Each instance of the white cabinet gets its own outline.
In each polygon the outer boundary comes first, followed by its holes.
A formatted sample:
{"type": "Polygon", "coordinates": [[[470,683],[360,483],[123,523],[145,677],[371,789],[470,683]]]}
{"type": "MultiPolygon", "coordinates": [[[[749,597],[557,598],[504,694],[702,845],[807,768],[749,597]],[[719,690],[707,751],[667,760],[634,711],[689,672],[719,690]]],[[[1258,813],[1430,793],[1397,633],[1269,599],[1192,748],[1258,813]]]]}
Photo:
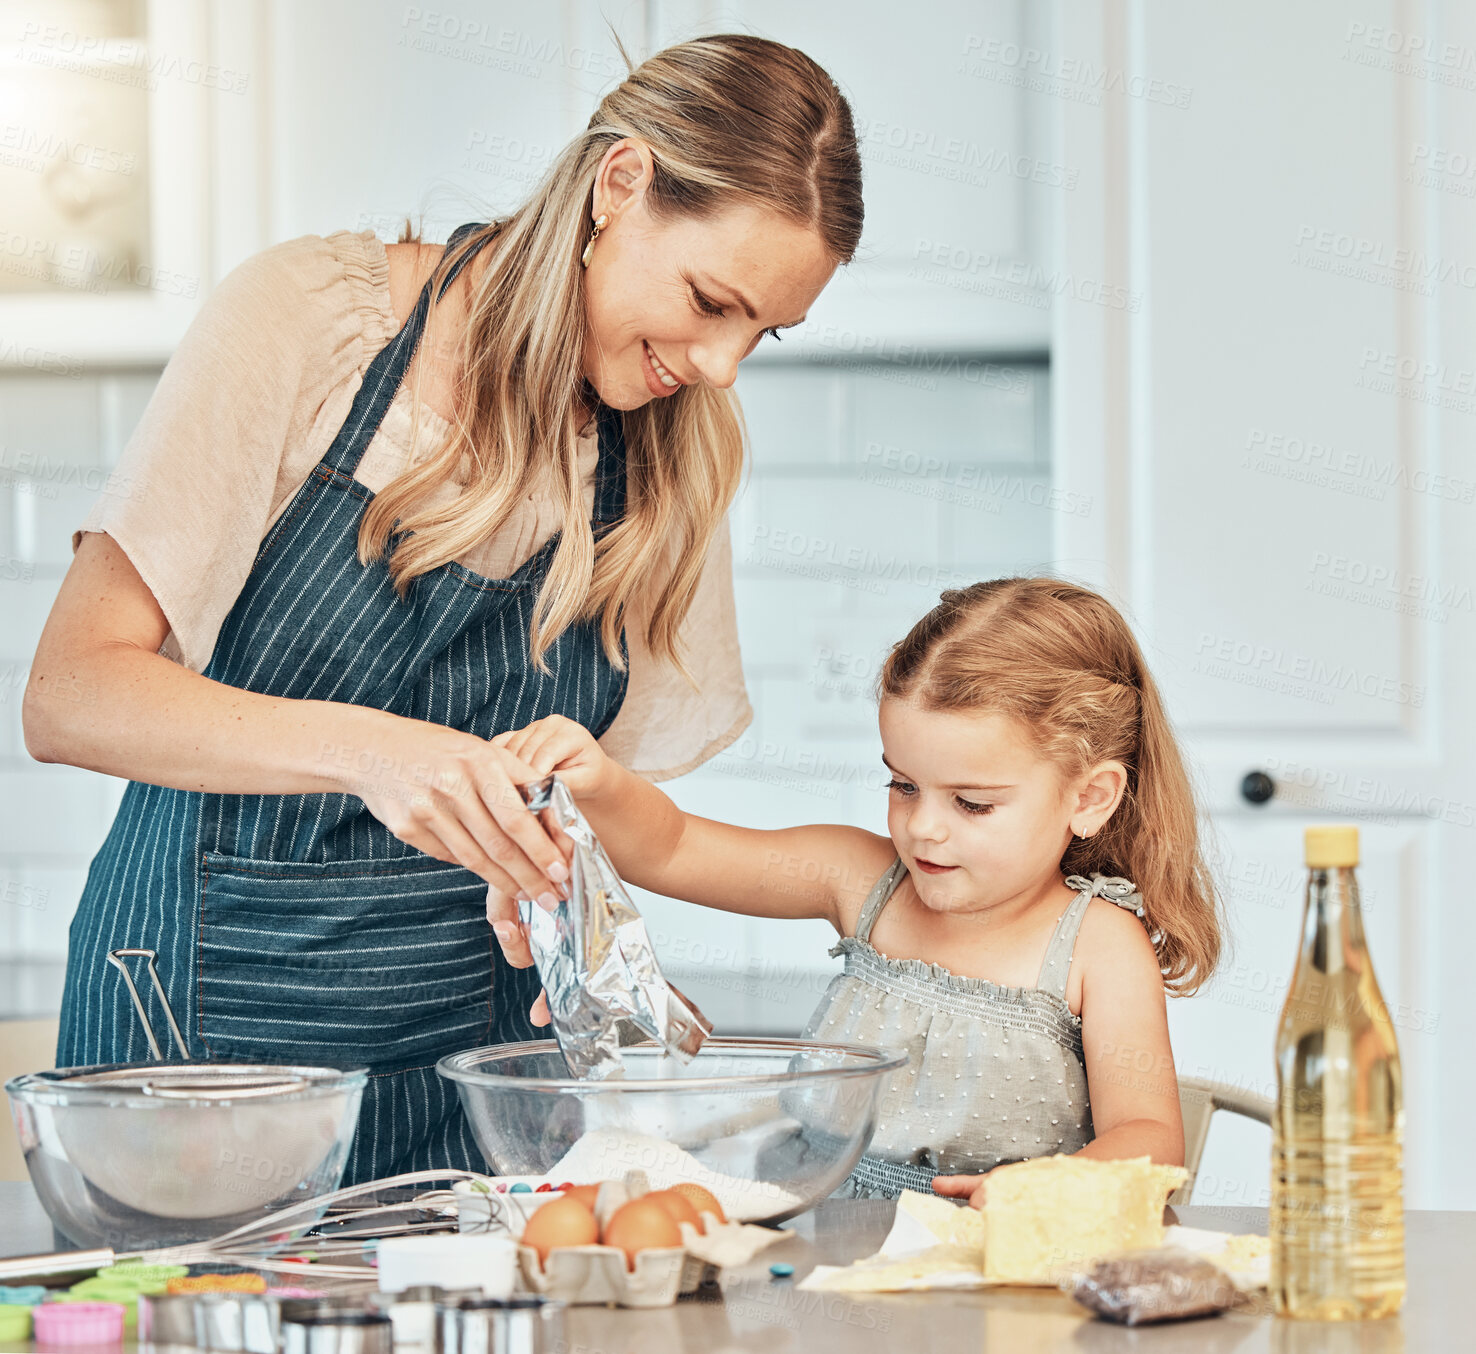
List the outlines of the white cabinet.
{"type": "MultiPolygon", "coordinates": [[[[1354,821],[1362,826],[1371,945],[1384,995],[1393,1004],[1406,1077],[1408,1201],[1416,1207],[1476,1205],[1476,1173],[1460,1129],[1476,1111],[1476,1087],[1467,1073],[1472,1017],[1465,998],[1476,923],[1464,896],[1476,818],[1476,720],[1467,696],[1476,649],[1476,390],[1470,337],[1476,333],[1476,213],[1463,183],[1425,171],[1442,151],[1476,145],[1469,68],[1476,32],[1470,12],[1427,5],[1185,7],[1157,0],[1120,7],[1060,5],[1059,47],[1130,77],[1167,81],[1189,92],[1186,108],[1127,92],[1098,108],[1063,102],[1061,156],[1100,167],[1061,222],[1062,269],[1123,286],[1140,304],[1119,310],[1062,305],[1052,350],[1057,483],[1101,505],[1088,518],[1058,525],[1058,567],[1105,587],[1130,613],[1203,783],[1236,952],[1204,995],[1170,1005],[1177,1059],[1189,1071],[1269,1090],[1274,1023],[1294,959],[1301,903],[1300,828],[1309,821],[1354,821]],[[1241,798],[1241,777],[1255,768],[1277,781],[1275,798],[1258,808],[1241,798]]],[[[1267,1186],[1266,1135],[1234,1133],[1207,1167],[1224,1202],[1256,1202],[1267,1186]]]]}

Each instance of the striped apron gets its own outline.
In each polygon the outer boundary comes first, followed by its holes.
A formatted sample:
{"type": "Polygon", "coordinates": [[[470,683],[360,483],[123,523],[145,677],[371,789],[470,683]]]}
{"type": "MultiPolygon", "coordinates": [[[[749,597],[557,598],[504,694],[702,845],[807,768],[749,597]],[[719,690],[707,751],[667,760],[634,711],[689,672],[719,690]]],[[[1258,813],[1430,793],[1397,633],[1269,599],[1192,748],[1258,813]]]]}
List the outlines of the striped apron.
{"type": "MultiPolygon", "coordinates": [[[[539,988],[536,970],[508,967],[485,919],[486,883],[471,871],[433,858],[397,839],[353,794],[212,794],[129,782],[114,822],[90,869],[71,929],[57,1065],[147,1060],[147,1048],[119,974],[105,963],[109,949],[144,946],[158,951],[160,975],[195,1058],[367,1066],[371,1074],[344,1183],[416,1169],[484,1166],[454,1092],[434,1071],[438,1057],[479,1044],[543,1037],[526,1016],[539,988]]],[[[409,321],[373,360],[336,440],[265,537],[241,593],[224,623],[204,676],[239,688],[288,698],[359,704],[489,737],[557,712],[602,735],[622,705],[627,679],[604,655],[596,619],[570,626],[546,653],[547,676],[530,664],[527,640],[536,595],[558,543],[557,534],[507,579],[487,579],[452,561],[416,578],[404,602],[396,596],[383,561],[360,565],[355,547],[362,513],[373,496],[353,475],[399,386],[430,311],[428,282],[409,321]]],[[[594,532],[599,535],[623,515],[625,455],[619,412],[600,405],[594,532]]],[[[325,759],[352,758],[364,778],[416,792],[425,782],[424,767],[359,764],[361,755],[323,743],[311,752],[325,759]]],[[[148,983],[139,982],[157,1031],[167,1029],[148,983]]]]}

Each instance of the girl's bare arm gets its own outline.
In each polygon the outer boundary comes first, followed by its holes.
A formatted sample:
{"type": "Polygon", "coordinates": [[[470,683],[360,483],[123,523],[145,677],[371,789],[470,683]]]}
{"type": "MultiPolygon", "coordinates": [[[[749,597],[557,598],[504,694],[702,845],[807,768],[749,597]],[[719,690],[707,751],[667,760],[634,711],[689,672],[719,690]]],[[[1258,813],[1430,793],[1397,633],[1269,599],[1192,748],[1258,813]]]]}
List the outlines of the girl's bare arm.
{"type": "MultiPolygon", "coordinates": [[[[1073,965],[1082,964],[1082,1039],[1095,1138],[1075,1154],[1104,1160],[1147,1156],[1160,1164],[1183,1165],[1184,1152],[1182,1119],[1168,1030],[1165,997],[1158,960],[1140,920],[1111,904],[1089,907],[1077,943],[1073,965]]],[[[932,1182],[936,1194],[967,1199],[976,1209],[985,1207],[987,1174],[939,1176],[932,1182]]]]}
{"type": "MultiPolygon", "coordinates": [[[[811,825],[775,830],[746,829],[683,812],[664,792],[608,757],[588,731],[568,719],[557,715],[493,739],[543,774],[558,770],[623,879],[639,887],[712,908],[760,917],[829,919],[839,932],[892,856],[889,840],[847,825],[811,825]]],[[[521,963],[526,958],[511,929],[498,927],[499,939],[510,938],[509,958],[521,963]]],[[[493,920],[514,921],[515,909],[492,907],[493,920]]]]}
{"type": "Polygon", "coordinates": [[[1167,1020],[1166,1001],[1158,958],[1139,918],[1114,906],[1089,907],[1077,945],[1078,962],[1085,960],[1082,977],[1082,1038],[1095,1138],[1079,1154],[1106,1159],[1146,1156],[1161,1164],[1182,1165],[1184,1153],[1182,1117],[1167,1020]]]}

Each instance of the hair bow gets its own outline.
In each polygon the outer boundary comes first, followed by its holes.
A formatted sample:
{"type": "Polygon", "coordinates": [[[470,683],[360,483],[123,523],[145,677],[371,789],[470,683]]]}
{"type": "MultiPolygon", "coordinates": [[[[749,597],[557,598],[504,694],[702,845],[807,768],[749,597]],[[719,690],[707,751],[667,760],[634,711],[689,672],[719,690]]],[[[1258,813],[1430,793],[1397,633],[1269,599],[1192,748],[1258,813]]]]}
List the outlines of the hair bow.
{"type": "Polygon", "coordinates": [[[1067,886],[1080,891],[1086,891],[1092,896],[1104,898],[1128,910],[1132,911],[1142,919],[1145,914],[1145,907],[1141,896],[1132,882],[1127,879],[1096,874],[1089,880],[1076,874],[1065,879],[1067,886]]]}

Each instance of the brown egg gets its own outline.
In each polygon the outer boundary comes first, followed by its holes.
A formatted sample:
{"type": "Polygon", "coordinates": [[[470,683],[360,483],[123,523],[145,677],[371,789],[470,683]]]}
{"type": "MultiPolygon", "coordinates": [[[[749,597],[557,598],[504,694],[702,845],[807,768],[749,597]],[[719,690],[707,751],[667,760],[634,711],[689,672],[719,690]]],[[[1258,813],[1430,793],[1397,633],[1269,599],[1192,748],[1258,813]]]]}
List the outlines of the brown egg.
{"type": "Polygon", "coordinates": [[[693,1205],[699,1214],[710,1213],[716,1216],[719,1223],[726,1222],[726,1217],[716,1197],[702,1186],[693,1183],[681,1182],[672,1187],[674,1191],[684,1195],[693,1205]]]}
{"type": "Polygon", "coordinates": [[[573,1246],[599,1244],[598,1226],[590,1209],[577,1200],[569,1198],[556,1198],[543,1205],[529,1217],[522,1238],[522,1243],[536,1249],[542,1264],[547,1265],[549,1253],[552,1249],[573,1246]]]}
{"type": "Polygon", "coordinates": [[[585,1206],[593,1213],[595,1206],[600,1186],[599,1184],[575,1185],[564,1191],[564,1197],[576,1200],[585,1206]]]}
{"type": "Polygon", "coordinates": [[[624,1250],[628,1269],[634,1270],[636,1252],[649,1249],[682,1247],[683,1241],[678,1225],[661,1203],[642,1197],[626,1203],[611,1216],[604,1230],[603,1243],[624,1250]]]}
{"type": "Polygon", "coordinates": [[[642,1197],[661,1204],[678,1224],[685,1222],[690,1223],[699,1233],[705,1230],[699,1212],[687,1196],[675,1189],[667,1189],[649,1193],[642,1197]]]}

